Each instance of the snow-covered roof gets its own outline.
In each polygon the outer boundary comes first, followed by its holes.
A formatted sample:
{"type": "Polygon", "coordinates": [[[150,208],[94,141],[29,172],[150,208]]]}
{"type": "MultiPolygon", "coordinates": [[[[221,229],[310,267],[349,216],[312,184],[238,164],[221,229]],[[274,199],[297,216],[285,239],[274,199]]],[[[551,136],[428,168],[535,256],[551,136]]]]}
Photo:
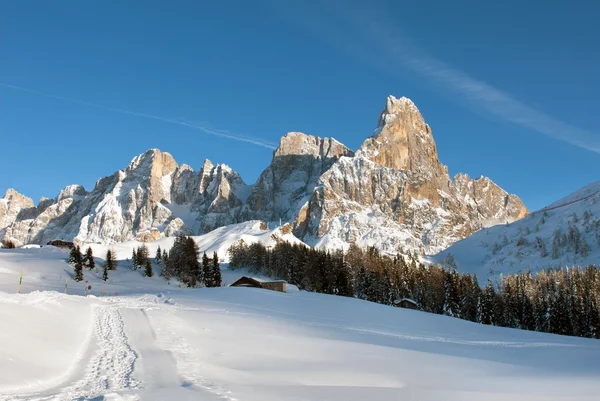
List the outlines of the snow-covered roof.
{"type": "Polygon", "coordinates": [[[392,303],[397,304],[398,304],[404,301],[411,303],[415,305],[417,305],[417,302],[412,299],[408,298],[401,298],[397,299],[392,303]]]}

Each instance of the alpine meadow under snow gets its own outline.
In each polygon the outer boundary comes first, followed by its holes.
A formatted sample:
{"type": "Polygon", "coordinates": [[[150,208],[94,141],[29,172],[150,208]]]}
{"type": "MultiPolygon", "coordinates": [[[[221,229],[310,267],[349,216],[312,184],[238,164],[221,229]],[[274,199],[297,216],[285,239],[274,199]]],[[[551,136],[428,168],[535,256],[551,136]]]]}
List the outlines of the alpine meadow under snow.
{"type": "MultiPolygon", "coordinates": [[[[182,289],[160,277],[144,278],[141,271],[131,271],[128,262],[119,257],[117,271],[111,271],[108,282],[101,281],[101,272],[85,271],[85,279],[93,288],[85,298],[83,284],[70,281],[66,296],[63,292],[66,278],[73,273],[66,261],[69,251],[48,247],[0,251],[0,318],[4,325],[0,335],[0,400],[261,400],[502,400],[596,400],[600,375],[600,341],[486,326],[457,319],[371,303],[356,299],[298,291],[283,293],[253,288],[234,287],[182,289]],[[25,271],[21,294],[15,294],[21,268],[25,271]]],[[[219,249],[233,234],[223,231],[211,238],[195,238],[208,249],[219,249]]],[[[116,255],[130,256],[134,244],[120,244],[116,255]]],[[[223,270],[224,282],[232,282],[243,273],[223,270]]]]}

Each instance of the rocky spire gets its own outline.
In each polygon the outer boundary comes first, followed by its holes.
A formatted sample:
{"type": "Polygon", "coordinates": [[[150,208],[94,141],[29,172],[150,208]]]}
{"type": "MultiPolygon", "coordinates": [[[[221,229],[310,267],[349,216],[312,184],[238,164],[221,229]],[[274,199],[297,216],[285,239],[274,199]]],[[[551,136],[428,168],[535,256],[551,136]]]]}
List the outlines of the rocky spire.
{"type": "Polygon", "coordinates": [[[422,168],[444,170],[438,159],[437,151],[430,127],[425,122],[421,114],[413,102],[404,96],[398,99],[393,96],[388,96],[385,109],[381,112],[374,135],[366,140],[357,152],[384,167],[394,168],[401,171],[415,171],[422,168]]]}
{"type": "Polygon", "coordinates": [[[440,163],[432,131],[411,99],[389,96],[380,117],[374,134],[363,143],[354,158],[341,158],[320,177],[309,202],[297,215],[293,232],[313,246],[342,246],[354,241],[360,246],[373,245],[391,252],[396,252],[398,247],[429,252],[439,250],[469,235],[491,221],[513,221],[527,214],[527,210],[518,197],[510,195],[488,179],[471,180],[467,175],[459,176],[455,184],[448,176],[447,167],[440,163]]]}

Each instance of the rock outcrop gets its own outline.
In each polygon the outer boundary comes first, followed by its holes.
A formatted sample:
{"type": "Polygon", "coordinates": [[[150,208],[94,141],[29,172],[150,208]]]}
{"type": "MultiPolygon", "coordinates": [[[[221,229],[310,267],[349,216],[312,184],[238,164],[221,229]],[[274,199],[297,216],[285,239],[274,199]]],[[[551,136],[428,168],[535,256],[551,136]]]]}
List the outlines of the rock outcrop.
{"type": "Polygon", "coordinates": [[[77,242],[117,242],[133,239],[150,241],[162,236],[201,234],[222,226],[249,220],[280,221],[299,238],[314,246],[335,248],[346,247],[351,243],[376,246],[386,252],[395,253],[399,248],[434,253],[486,226],[514,221],[527,215],[527,210],[517,196],[510,195],[487,178],[472,179],[461,173],[450,179],[447,167],[440,162],[431,129],[411,100],[389,96],[375,131],[355,153],[336,140],[292,132],[282,137],[271,162],[253,186],[246,185],[239,174],[224,164],[215,165],[206,159],[197,173],[186,164],[178,165],[171,155],[152,149],[134,158],[127,167],[97,181],[94,189],[89,193],[81,186],[68,186],[55,199],[42,199],[36,208],[30,199],[10,190],[0,202],[0,234],[22,243],[44,243],[53,239],[73,240],[77,242]]]}
{"type": "Polygon", "coordinates": [[[334,139],[317,137],[296,132],[291,132],[281,138],[279,146],[273,155],[273,159],[269,167],[261,174],[250,195],[244,208],[243,219],[259,219],[269,221],[288,221],[294,219],[302,206],[310,197],[321,175],[325,172],[342,156],[351,156],[355,153],[334,139]]]}
{"type": "Polygon", "coordinates": [[[247,188],[239,175],[225,165],[214,166],[207,160],[198,174],[186,165],[178,165],[170,154],[151,149],[133,159],[125,169],[98,180],[93,190],[89,193],[81,186],[74,185],[64,188],[54,200],[43,199],[36,208],[31,200],[23,200],[10,193],[5,202],[0,204],[0,212],[3,204],[9,205],[3,215],[16,217],[5,218],[6,224],[4,235],[18,243],[46,243],[53,239],[73,240],[77,242],[118,242],[134,239],[146,241],[155,239],[162,235],[190,235],[208,231],[215,226],[236,223],[236,216],[243,203],[236,194],[247,192],[247,188]]]}
{"type": "Polygon", "coordinates": [[[488,225],[515,221],[527,215],[527,210],[518,197],[507,193],[487,178],[473,180],[465,175],[458,175],[451,181],[446,166],[440,163],[431,130],[412,101],[405,98],[397,99],[390,96],[373,136],[367,139],[352,158],[342,158],[321,176],[311,197],[296,218],[295,234],[309,243],[321,247],[341,247],[353,242],[363,246],[372,245],[389,252],[395,252],[399,247],[430,253],[438,251],[488,225]]]}

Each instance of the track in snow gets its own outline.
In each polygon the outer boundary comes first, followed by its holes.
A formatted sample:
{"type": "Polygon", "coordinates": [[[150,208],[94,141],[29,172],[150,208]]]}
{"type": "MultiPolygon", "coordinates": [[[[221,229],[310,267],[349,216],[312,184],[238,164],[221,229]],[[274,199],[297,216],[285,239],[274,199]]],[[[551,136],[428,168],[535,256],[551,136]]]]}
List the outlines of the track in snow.
{"type": "Polygon", "coordinates": [[[35,401],[117,401],[144,400],[149,401],[169,399],[186,400],[221,400],[229,398],[215,392],[213,387],[184,381],[180,378],[175,360],[170,352],[157,347],[155,334],[144,308],[162,309],[165,305],[171,312],[179,308],[161,300],[162,294],[151,301],[147,296],[138,299],[114,298],[101,305],[94,306],[93,310],[95,349],[86,365],[83,378],[61,389],[27,396],[0,397],[0,401],[30,400],[35,401]]]}
{"type": "Polygon", "coordinates": [[[100,401],[106,399],[101,394],[139,388],[140,383],[131,377],[137,358],[137,354],[130,346],[124,331],[124,323],[120,311],[115,307],[95,306],[94,311],[94,330],[96,339],[97,349],[87,364],[83,378],[55,394],[43,396],[29,397],[14,397],[15,400],[24,399],[40,401],[68,401],[75,400],[79,401],[88,400],[100,401]]]}

